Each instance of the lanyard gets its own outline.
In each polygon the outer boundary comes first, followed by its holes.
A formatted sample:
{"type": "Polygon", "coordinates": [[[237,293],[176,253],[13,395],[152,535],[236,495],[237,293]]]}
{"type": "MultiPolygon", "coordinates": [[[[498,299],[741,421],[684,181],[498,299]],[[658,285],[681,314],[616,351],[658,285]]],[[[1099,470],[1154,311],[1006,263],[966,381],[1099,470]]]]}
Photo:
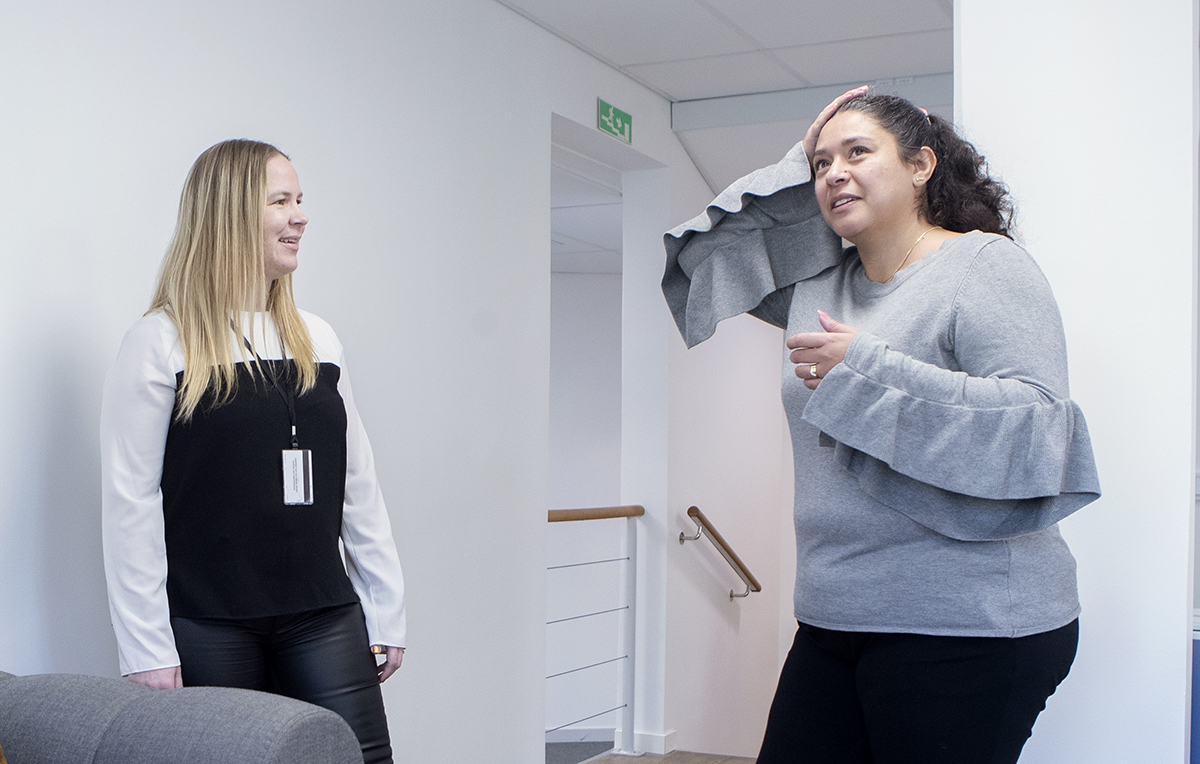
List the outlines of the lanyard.
{"type": "MultiPolygon", "coordinates": [[[[281,383],[273,358],[269,365],[264,362],[254,349],[246,336],[238,331],[237,327],[232,327],[236,333],[241,334],[244,345],[253,355],[261,371],[263,366],[267,366],[266,372],[270,377],[270,382],[286,404],[291,430],[291,449],[283,449],[281,455],[283,504],[288,506],[305,505],[312,505],[314,501],[312,451],[308,449],[300,449],[297,434],[297,422],[294,385],[281,383]]],[[[280,339],[281,352],[283,348],[282,337],[280,339]]]]}
{"type": "Polygon", "coordinates": [[[270,373],[271,383],[284,401],[288,411],[291,430],[291,444],[293,449],[299,449],[297,433],[297,423],[295,407],[295,397],[294,390],[290,384],[285,391],[279,383],[274,366],[265,363],[253,348],[248,339],[242,334],[243,344],[254,356],[261,369],[265,365],[270,373]]]}

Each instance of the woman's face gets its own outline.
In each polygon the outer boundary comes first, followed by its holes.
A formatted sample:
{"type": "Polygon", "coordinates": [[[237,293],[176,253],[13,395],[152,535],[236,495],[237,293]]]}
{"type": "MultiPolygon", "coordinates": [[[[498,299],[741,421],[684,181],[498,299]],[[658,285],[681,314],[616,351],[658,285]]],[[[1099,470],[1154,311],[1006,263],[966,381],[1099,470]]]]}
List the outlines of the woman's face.
{"type": "Polygon", "coordinates": [[[264,251],[264,272],[268,283],[297,269],[299,242],[309,218],[300,210],[302,195],[297,174],[290,162],[285,157],[277,155],[268,161],[266,169],[266,203],[263,221],[264,251]]]}
{"type": "Polygon", "coordinates": [[[918,169],[902,160],[895,139],[866,114],[856,111],[844,111],[832,117],[820,132],[813,157],[817,199],[825,220],[836,233],[855,244],[859,238],[909,224],[918,216],[916,200],[923,178],[918,182],[918,169]]]}

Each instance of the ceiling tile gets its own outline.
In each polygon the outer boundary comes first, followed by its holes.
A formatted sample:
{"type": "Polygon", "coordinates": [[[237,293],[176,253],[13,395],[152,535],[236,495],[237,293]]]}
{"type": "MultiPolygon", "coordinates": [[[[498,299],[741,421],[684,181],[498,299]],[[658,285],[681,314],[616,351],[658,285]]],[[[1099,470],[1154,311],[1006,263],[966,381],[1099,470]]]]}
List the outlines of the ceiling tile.
{"type": "Polygon", "coordinates": [[[585,254],[609,251],[594,244],[582,241],[556,231],[551,231],[551,254],[585,254]]]}
{"type": "Polygon", "coordinates": [[[622,237],[622,204],[613,204],[555,208],[551,210],[551,233],[560,233],[579,241],[594,245],[599,248],[619,251],[623,248],[622,237]]]}
{"type": "Polygon", "coordinates": [[[693,0],[588,0],[584,2],[565,2],[561,0],[502,0],[505,4],[523,11],[554,30],[571,38],[592,51],[621,66],[751,50],[755,47],[727,23],[693,0]]]}
{"type": "Polygon", "coordinates": [[[621,203],[621,194],[605,186],[563,168],[552,165],[551,172],[551,207],[572,207],[586,205],[621,203]]]}
{"type": "Polygon", "coordinates": [[[793,0],[705,0],[705,2],[738,26],[764,47],[773,48],[851,39],[940,28],[950,29],[953,20],[940,0],[841,0],[837,2],[797,2],[793,0]]]}
{"type": "Polygon", "coordinates": [[[679,134],[679,138],[716,193],[737,179],[759,168],[778,162],[803,136],[811,120],[694,130],[679,134]]]}
{"type": "Polygon", "coordinates": [[[953,68],[953,43],[951,30],[947,29],[776,49],[772,52],[799,74],[816,85],[873,81],[888,78],[950,72],[953,68]]]}
{"type": "Polygon", "coordinates": [[[758,92],[765,92],[803,87],[807,85],[768,54],[755,52],[640,65],[627,67],[630,72],[657,88],[672,95],[675,100],[689,100],[758,92]]]}

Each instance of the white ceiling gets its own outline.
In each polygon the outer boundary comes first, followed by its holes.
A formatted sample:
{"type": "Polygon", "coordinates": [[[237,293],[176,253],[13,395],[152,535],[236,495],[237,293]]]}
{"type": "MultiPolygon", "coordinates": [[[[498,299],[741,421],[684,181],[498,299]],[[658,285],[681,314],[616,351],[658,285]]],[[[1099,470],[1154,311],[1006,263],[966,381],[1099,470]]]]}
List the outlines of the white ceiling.
{"type": "MultiPolygon", "coordinates": [[[[674,121],[676,133],[714,193],[745,173],[777,160],[799,139],[818,109],[842,86],[881,82],[883,89],[909,96],[909,81],[932,86],[916,89],[926,108],[948,117],[952,115],[949,76],[952,69],[952,0],[539,0],[496,0],[694,114],[710,105],[729,113],[734,97],[765,93],[775,103],[753,119],[674,121]]],[[[584,174],[556,170],[552,178],[552,223],[556,237],[552,252],[574,257],[573,266],[560,257],[555,269],[593,268],[609,273],[614,261],[619,272],[619,186],[597,185],[584,174]],[[584,252],[598,253],[590,262],[584,252]]]]}
{"type": "Polygon", "coordinates": [[[931,0],[685,0],[497,0],[673,101],[803,88],[842,83],[949,72],[952,64],[952,0],[931,0]]]}
{"type": "Polygon", "coordinates": [[[622,217],[621,190],[599,184],[590,178],[552,164],[551,252],[553,272],[621,273],[622,229],[622,217]]]}

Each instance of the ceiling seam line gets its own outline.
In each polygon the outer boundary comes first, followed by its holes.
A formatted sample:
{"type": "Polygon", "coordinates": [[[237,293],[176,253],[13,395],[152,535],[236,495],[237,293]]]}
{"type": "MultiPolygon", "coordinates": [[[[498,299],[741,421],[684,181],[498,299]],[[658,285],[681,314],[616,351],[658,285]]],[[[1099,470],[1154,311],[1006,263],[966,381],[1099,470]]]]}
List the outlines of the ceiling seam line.
{"type": "Polygon", "coordinates": [[[608,59],[577,40],[547,24],[517,7],[504,0],[494,0],[498,3],[563,41],[571,45],[605,65],[615,70],[636,83],[665,99],[669,103],[673,103],[677,99],[644,80],[636,76],[620,65],[608,59]]]}
{"type": "Polygon", "coordinates": [[[909,77],[933,77],[953,74],[953,72],[935,72],[930,74],[914,75],[900,75],[896,77],[884,78],[876,78],[868,81],[864,80],[857,83],[834,83],[826,85],[813,85],[805,87],[744,93],[680,100],[672,102],[679,104],[689,104],[728,99],[735,99],[753,96],[759,96],[783,94],[809,90],[843,87],[850,89],[863,84],[870,84],[909,77]]]}
{"type": "MultiPolygon", "coordinates": [[[[876,35],[857,38],[843,38],[791,45],[761,47],[748,51],[737,51],[684,58],[639,61],[628,66],[657,66],[665,64],[699,62],[735,56],[742,56],[758,53],[772,53],[776,51],[785,51],[827,45],[836,45],[866,41],[877,41],[889,38],[917,36],[931,32],[954,31],[950,28],[936,28],[934,29],[876,35]]],[[[625,72],[626,68],[605,61],[611,66],[625,72]]],[[[600,59],[605,60],[601,56],[591,54],[600,59]]],[[[675,99],[675,102],[690,99],[675,99]]],[[[544,27],[549,31],[553,30],[549,27],[544,27]]],[[[496,0],[503,4],[503,0],[496,0]]]]}

